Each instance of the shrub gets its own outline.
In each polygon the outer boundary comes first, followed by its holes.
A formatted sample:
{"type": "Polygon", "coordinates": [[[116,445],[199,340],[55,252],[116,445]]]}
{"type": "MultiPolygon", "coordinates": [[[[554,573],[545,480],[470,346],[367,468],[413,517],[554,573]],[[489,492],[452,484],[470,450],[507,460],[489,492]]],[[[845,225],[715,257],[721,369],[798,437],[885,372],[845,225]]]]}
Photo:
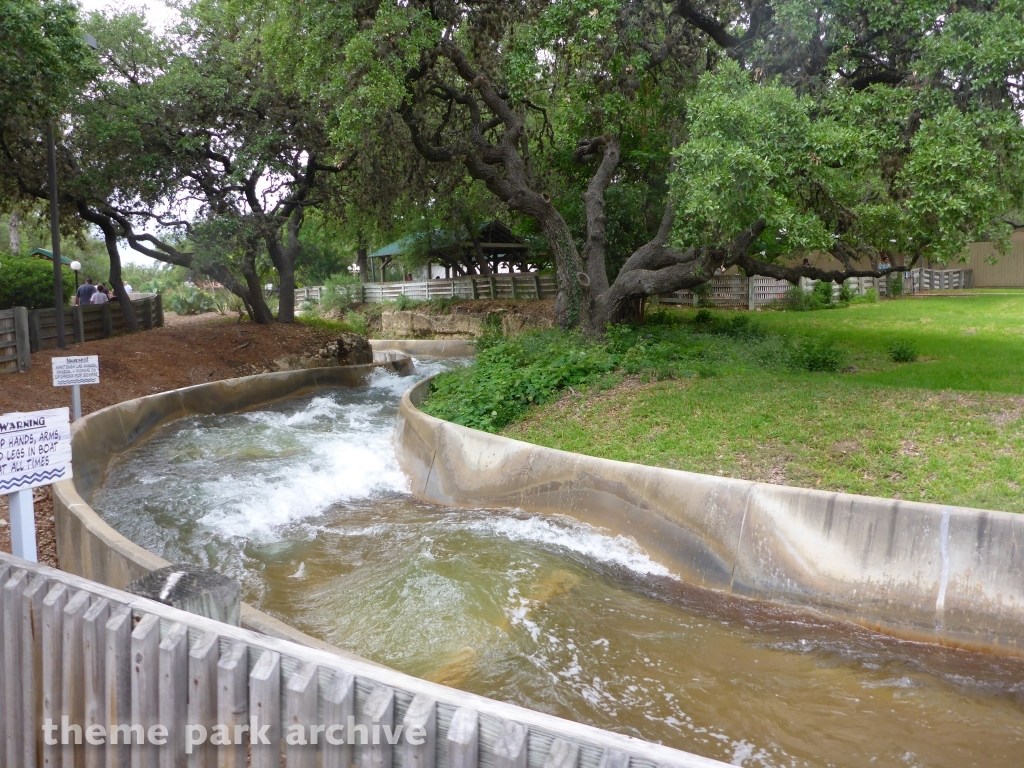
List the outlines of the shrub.
{"type": "Polygon", "coordinates": [[[822,280],[817,282],[813,288],[812,294],[823,307],[831,306],[833,302],[833,283],[822,280]]]}
{"type": "Polygon", "coordinates": [[[557,331],[538,331],[493,341],[482,349],[479,344],[477,358],[471,370],[447,372],[434,379],[431,386],[431,395],[423,407],[428,413],[465,426],[491,431],[500,429],[522,414],[530,405],[547,402],[565,387],[586,385],[615,367],[614,357],[599,344],[587,343],[575,336],[569,338],[557,331]]]}
{"type": "Polygon", "coordinates": [[[841,350],[833,344],[825,340],[805,339],[792,351],[790,358],[791,366],[797,370],[812,372],[838,372],[842,366],[844,356],[841,350]]]}
{"type": "Polygon", "coordinates": [[[848,304],[854,299],[855,295],[854,291],[849,286],[845,281],[840,287],[839,302],[843,304],[848,304]]]}
{"type": "Polygon", "coordinates": [[[714,317],[708,309],[699,309],[694,318],[694,322],[699,325],[705,325],[710,324],[714,321],[714,317]]]}
{"type": "Polygon", "coordinates": [[[240,321],[246,314],[245,304],[241,297],[231,292],[226,292],[223,302],[223,309],[227,312],[237,313],[240,321]]]}
{"type": "Polygon", "coordinates": [[[897,363],[908,363],[915,362],[918,358],[918,354],[915,346],[912,341],[905,339],[897,339],[892,341],[888,348],[888,353],[891,361],[897,363]]]}
{"type": "Polygon", "coordinates": [[[752,364],[764,368],[815,371],[838,371],[844,359],[840,350],[827,342],[805,341],[798,346],[782,335],[770,333],[747,314],[719,313],[700,325],[682,319],[682,313],[673,313],[657,324],[610,325],[602,339],[592,340],[558,330],[530,331],[508,338],[492,327],[477,341],[477,357],[472,366],[443,373],[433,380],[430,395],[423,404],[424,411],[440,418],[487,431],[497,431],[521,416],[531,405],[547,403],[569,388],[603,388],[619,381],[622,374],[639,376],[644,381],[684,377],[714,377],[736,365],[752,364]]]}
{"type": "Polygon", "coordinates": [[[904,285],[902,272],[895,272],[891,274],[889,282],[889,293],[891,297],[897,297],[903,294],[904,285]]]}
{"type": "MultiPolygon", "coordinates": [[[[0,256],[0,311],[20,306],[29,309],[51,308],[54,304],[54,282],[52,262],[41,259],[10,256],[5,254],[0,256]]],[[[62,268],[62,285],[65,304],[69,302],[75,290],[74,275],[68,268],[62,268]]]]}
{"type": "Polygon", "coordinates": [[[353,332],[365,336],[367,333],[368,325],[366,316],[358,312],[350,311],[345,314],[344,322],[353,332]]]}
{"type": "Polygon", "coordinates": [[[784,302],[785,308],[797,311],[808,311],[821,309],[822,305],[814,294],[806,292],[799,286],[793,286],[787,290],[784,302]]]}
{"type": "Polygon", "coordinates": [[[785,304],[787,308],[798,311],[811,311],[833,307],[833,283],[824,281],[818,281],[810,292],[806,292],[799,286],[794,286],[789,289],[786,295],[785,304]]]}
{"type": "Polygon", "coordinates": [[[212,294],[192,286],[183,285],[163,296],[169,310],[179,315],[193,315],[217,311],[221,311],[217,298],[212,294]]]}
{"type": "Polygon", "coordinates": [[[712,294],[712,284],[709,282],[704,282],[690,289],[697,298],[699,306],[706,306],[710,303],[710,299],[712,294]]]}
{"type": "Polygon", "coordinates": [[[320,303],[321,312],[329,312],[334,311],[340,313],[348,310],[357,302],[361,292],[361,281],[358,275],[353,275],[346,273],[339,273],[332,276],[325,281],[324,289],[321,294],[320,303]]]}
{"type": "Polygon", "coordinates": [[[401,295],[394,300],[394,308],[401,311],[410,309],[416,306],[417,302],[405,295],[401,295]]]}

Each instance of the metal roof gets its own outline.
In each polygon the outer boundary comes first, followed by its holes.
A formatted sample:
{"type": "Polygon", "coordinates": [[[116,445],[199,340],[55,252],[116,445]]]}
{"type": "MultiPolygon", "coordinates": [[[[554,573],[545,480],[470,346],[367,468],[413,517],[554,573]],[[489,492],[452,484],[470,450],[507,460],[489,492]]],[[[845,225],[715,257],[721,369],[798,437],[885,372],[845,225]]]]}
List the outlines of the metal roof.
{"type": "MultiPolygon", "coordinates": [[[[368,258],[394,257],[415,249],[427,238],[430,251],[438,252],[447,250],[460,245],[469,245],[471,240],[465,227],[460,227],[454,230],[434,229],[429,232],[417,232],[399,239],[369,254],[368,258]]],[[[527,247],[521,238],[517,237],[500,220],[494,220],[479,227],[482,242],[481,246],[485,248],[501,248],[511,250],[525,250],[527,247]],[[492,241],[496,237],[500,241],[492,241]]]]}
{"type": "MultiPolygon", "coordinates": [[[[51,261],[53,260],[53,255],[51,251],[40,248],[34,248],[29,252],[29,256],[40,256],[51,261]]],[[[73,261],[65,256],[60,256],[62,265],[70,265],[73,261]]]]}

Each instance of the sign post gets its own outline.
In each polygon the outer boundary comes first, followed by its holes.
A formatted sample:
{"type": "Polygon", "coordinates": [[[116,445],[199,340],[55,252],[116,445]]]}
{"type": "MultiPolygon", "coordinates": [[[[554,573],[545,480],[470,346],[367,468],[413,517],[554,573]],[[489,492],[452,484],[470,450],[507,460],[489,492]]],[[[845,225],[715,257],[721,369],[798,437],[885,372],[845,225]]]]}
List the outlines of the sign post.
{"type": "Polygon", "coordinates": [[[84,384],[96,384],[100,383],[98,356],[80,356],[74,357],[52,358],[52,368],[53,386],[72,386],[72,405],[74,422],[81,418],[81,399],[80,386],[84,384]]]}
{"type": "Polygon", "coordinates": [[[11,413],[0,416],[0,492],[8,495],[12,546],[12,554],[23,559],[37,563],[34,513],[31,489],[72,477],[70,421],[68,407],[25,413],[11,413]]]}

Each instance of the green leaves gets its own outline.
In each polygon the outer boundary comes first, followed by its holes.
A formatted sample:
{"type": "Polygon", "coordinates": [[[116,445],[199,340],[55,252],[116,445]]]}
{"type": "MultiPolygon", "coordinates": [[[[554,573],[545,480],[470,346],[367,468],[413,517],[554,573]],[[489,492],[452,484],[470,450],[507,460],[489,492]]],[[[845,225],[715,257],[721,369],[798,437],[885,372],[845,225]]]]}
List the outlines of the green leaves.
{"type": "Polygon", "coordinates": [[[730,61],[704,77],[689,104],[690,138],[675,150],[676,168],[669,180],[678,213],[674,236],[680,246],[724,247],[754,220],[764,217],[768,226],[755,247],[767,259],[798,255],[810,250],[873,253],[883,250],[945,262],[957,258],[972,240],[996,239],[1006,232],[998,218],[1024,201],[1021,169],[1024,158],[1024,131],[1015,112],[981,107],[972,111],[936,103],[935,94],[875,86],[858,93],[838,86],[812,100],[776,82],[756,83],[730,61]]]}
{"type": "Polygon", "coordinates": [[[487,431],[496,431],[515,419],[531,405],[548,402],[565,388],[590,384],[616,367],[618,358],[601,345],[586,343],[577,337],[551,331],[530,333],[507,339],[500,339],[481,349],[472,368],[442,374],[433,381],[431,397],[425,406],[426,412],[463,425],[487,431]]]}
{"type": "Polygon", "coordinates": [[[0,0],[0,120],[6,122],[17,115],[25,115],[40,120],[52,119],[97,71],[96,59],[85,43],[78,24],[78,10],[75,4],[66,0],[0,0]]]}
{"type": "Polygon", "coordinates": [[[830,174],[822,160],[835,162],[851,152],[854,138],[827,120],[811,120],[812,102],[777,84],[757,85],[731,61],[704,77],[689,104],[690,139],[675,150],[676,167],[669,179],[673,197],[677,202],[677,222],[674,234],[677,244],[718,247],[726,244],[759,217],[765,217],[768,226],[758,245],[768,256],[812,249],[828,249],[832,243],[829,226],[807,205],[816,192],[830,194],[830,174]]]}
{"type": "MultiPolygon", "coordinates": [[[[910,229],[912,239],[918,242],[930,258],[942,262],[956,260],[972,239],[988,239],[984,236],[999,226],[995,222],[998,216],[1012,205],[1011,193],[999,183],[998,160],[995,152],[985,146],[994,138],[985,115],[966,115],[951,107],[924,123],[911,141],[912,150],[898,178],[898,182],[907,196],[905,207],[905,223],[910,229]]],[[[1022,137],[1017,135],[1013,154],[1020,154],[1022,137]]]]}

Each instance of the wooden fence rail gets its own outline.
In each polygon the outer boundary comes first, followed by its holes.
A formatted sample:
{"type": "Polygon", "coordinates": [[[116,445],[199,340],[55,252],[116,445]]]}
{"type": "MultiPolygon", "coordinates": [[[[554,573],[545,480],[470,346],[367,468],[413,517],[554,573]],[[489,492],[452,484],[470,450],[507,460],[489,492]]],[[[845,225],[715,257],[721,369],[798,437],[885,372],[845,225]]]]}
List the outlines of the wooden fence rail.
{"type": "Polygon", "coordinates": [[[245,768],[250,731],[254,738],[249,765],[259,768],[468,768],[711,768],[722,763],[423,681],[368,662],[341,657],[218,622],[0,553],[0,756],[2,765],[32,768],[216,768],[245,768]],[[299,724],[308,743],[319,724],[315,744],[287,743],[299,724]],[[188,752],[188,736],[196,743],[204,730],[208,738],[188,752]],[[212,742],[213,733],[220,733],[220,746],[212,742]]]}
{"type": "MultiPolygon", "coordinates": [[[[440,298],[479,299],[540,299],[554,298],[557,292],[556,279],[552,276],[525,273],[470,277],[448,280],[414,281],[386,283],[368,283],[353,287],[356,293],[355,300],[360,303],[376,303],[395,300],[402,296],[415,300],[428,300],[440,298]]],[[[305,302],[318,303],[326,290],[324,286],[295,289],[296,306],[305,302]]]]}
{"type": "MultiPolygon", "coordinates": [[[[687,290],[659,296],[659,303],[699,306],[697,305],[754,309],[783,301],[794,286],[787,281],[758,276],[750,278],[740,275],[722,275],[712,279],[709,292],[703,296],[687,290]]],[[[916,293],[930,290],[963,289],[973,287],[972,271],[968,269],[950,270],[929,270],[921,268],[904,273],[904,293],[916,293]]],[[[884,278],[863,277],[848,279],[845,283],[848,289],[859,295],[864,295],[869,290],[875,290],[880,297],[890,296],[894,273],[884,278]]],[[[807,292],[811,292],[817,281],[801,278],[800,287],[807,292]]],[[[837,298],[842,290],[840,284],[832,284],[833,297],[837,298]]]]}
{"type": "MultiPolygon", "coordinates": [[[[555,277],[530,274],[503,275],[414,282],[369,283],[354,287],[356,303],[374,303],[397,300],[401,295],[416,300],[443,298],[477,299],[488,298],[523,299],[554,298],[557,292],[555,277]]],[[[710,280],[708,293],[704,295],[687,290],[660,295],[660,303],[685,305],[689,304],[753,309],[783,301],[793,285],[787,281],[764,277],[748,278],[742,275],[720,275],[710,280]]],[[[973,288],[972,269],[932,270],[920,268],[904,274],[904,293],[933,290],[973,288]]],[[[851,278],[845,283],[853,292],[863,295],[869,290],[875,290],[881,298],[890,295],[890,278],[851,278]]],[[[296,305],[306,302],[317,303],[326,290],[324,286],[295,289],[296,305]]],[[[816,281],[803,279],[800,286],[806,291],[812,290],[816,281]]],[[[833,284],[833,295],[838,296],[841,289],[838,284],[833,284]]]]}
{"type": "MultiPolygon", "coordinates": [[[[11,310],[0,311],[0,373],[24,371],[30,368],[30,353],[57,347],[57,309],[28,310],[17,307],[11,310]]],[[[118,302],[106,304],[64,308],[65,339],[70,344],[100,339],[127,331],[123,310],[118,302]]],[[[141,328],[146,329],[162,326],[164,321],[161,295],[157,294],[134,294],[139,297],[132,301],[141,328]]]]}

